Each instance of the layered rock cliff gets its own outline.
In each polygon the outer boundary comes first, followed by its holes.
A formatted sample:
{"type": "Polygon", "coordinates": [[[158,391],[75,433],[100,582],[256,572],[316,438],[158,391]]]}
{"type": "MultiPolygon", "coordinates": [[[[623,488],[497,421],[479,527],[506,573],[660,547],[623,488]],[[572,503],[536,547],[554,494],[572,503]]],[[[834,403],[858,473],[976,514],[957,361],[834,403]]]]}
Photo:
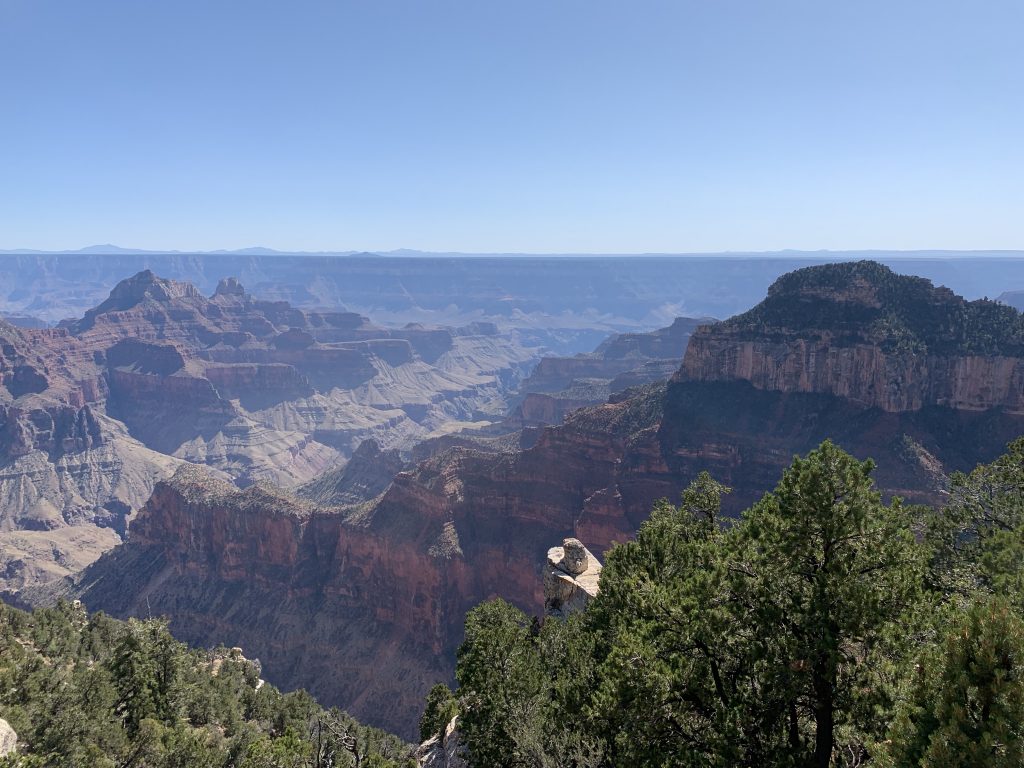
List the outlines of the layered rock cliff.
{"type": "MultiPolygon", "coordinates": [[[[326,507],[259,484],[243,490],[207,479],[197,467],[181,470],[170,480],[159,484],[132,526],[127,543],[103,557],[80,576],[76,592],[88,606],[120,616],[152,612],[169,615],[175,635],[196,644],[223,643],[242,646],[261,659],[266,679],[283,687],[305,686],[322,700],[407,736],[414,734],[423,698],[433,683],[450,679],[466,611],[480,601],[500,594],[536,614],[544,610],[540,564],[548,546],[581,527],[603,542],[629,537],[633,524],[622,518],[621,505],[626,504],[638,520],[664,488],[656,483],[642,490],[629,487],[642,459],[619,462],[631,435],[657,427],[659,391],[571,417],[571,435],[548,429],[535,449],[514,453],[487,453],[458,445],[397,475],[374,503],[326,507]],[[620,478],[622,489],[606,490],[620,478]]],[[[353,458],[365,470],[318,486],[309,494],[337,502],[356,485],[371,494],[377,487],[364,462],[374,452],[366,448],[353,458]]]]}
{"type": "Polygon", "coordinates": [[[154,485],[184,462],[206,464],[243,486],[260,481],[294,486],[342,464],[361,442],[373,438],[386,449],[409,449],[416,441],[476,422],[485,423],[506,410],[508,396],[536,354],[484,322],[460,330],[415,326],[387,330],[352,312],[301,311],[284,302],[260,300],[248,294],[237,280],[224,279],[209,298],[191,284],[164,279],[146,270],[116,284],[108,298],[83,316],[56,329],[22,329],[0,321],[0,526],[0,592],[75,571],[118,542],[154,485]]]}
{"type": "Polygon", "coordinates": [[[763,302],[745,314],[695,331],[680,369],[668,386],[661,432],[667,462],[673,471],[688,474],[706,468],[737,488],[736,498],[744,504],[763,491],[794,452],[805,452],[827,436],[861,456],[878,460],[877,480],[885,491],[923,502],[938,501],[947,470],[970,468],[997,455],[1005,444],[1024,431],[1024,316],[1008,306],[985,300],[970,302],[921,278],[903,276],[870,261],[804,268],[778,279],[763,302]]]}
{"type": "Polygon", "coordinates": [[[175,470],[179,461],[146,448],[128,434],[123,425],[105,415],[103,405],[108,387],[86,347],[65,332],[46,329],[19,329],[0,322],[0,483],[0,591],[14,589],[76,572],[121,540],[131,514],[147,499],[155,483],[175,470]]]}
{"type": "Polygon", "coordinates": [[[406,466],[398,450],[382,451],[376,441],[369,439],[361,443],[344,467],[323,474],[297,490],[297,495],[319,504],[327,506],[343,506],[359,504],[376,498],[389,487],[395,475],[406,466]]]}
{"type": "Polygon", "coordinates": [[[996,407],[1015,415],[1024,414],[1024,321],[1017,310],[993,301],[966,302],[947,288],[936,288],[926,280],[898,275],[873,261],[807,268],[783,277],[772,286],[765,301],[747,313],[718,324],[700,328],[692,337],[677,381],[747,381],[758,389],[789,393],[818,393],[834,395],[856,404],[892,412],[916,411],[930,405],[977,412],[996,407]]]}
{"type": "Polygon", "coordinates": [[[356,514],[303,501],[260,484],[243,490],[209,478],[202,469],[190,468],[159,484],[132,527],[129,543],[106,556],[82,575],[85,604],[123,615],[150,611],[171,616],[175,636],[204,645],[213,637],[240,644],[262,660],[264,677],[283,686],[304,686],[327,704],[340,704],[411,736],[427,689],[452,671],[445,653],[453,642],[450,634],[464,610],[459,583],[473,578],[456,547],[440,552],[435,545],[446,534],[443,522],[425,517],[390,529],[356,514]]]}

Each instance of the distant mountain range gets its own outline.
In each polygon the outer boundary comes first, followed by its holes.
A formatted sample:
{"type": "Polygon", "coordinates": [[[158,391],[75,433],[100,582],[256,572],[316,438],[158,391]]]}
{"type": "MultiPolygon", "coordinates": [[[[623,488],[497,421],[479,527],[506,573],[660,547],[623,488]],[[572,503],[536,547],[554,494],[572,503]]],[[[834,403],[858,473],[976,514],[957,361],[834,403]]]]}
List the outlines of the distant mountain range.
{"type": "MultiPolygon", "coordinates": [[[[285,301],[301,309],[343,308],[371,317],[375,322],[399,328],[410,322],[458,327],[481,320],[537,334],[537,344],[558,355],[593,350],[608,334],[651,330],[669,325],[677,316],[729,317],[752,307],[780,275],[812,264],[857,261],[856,252],[767,254],[586,256],[442,255],[416,251],[304,255],[228,252],[209,254],[108,252],[112,246],[93,246],[80,252],[0,254],[0,314],[23,326],[38,321],[51,325],[79,316],[103,301],[118,282],[145,269],[168,279],[190,282],[209,296],[222,278],[235,277],[260,299],[285,301]]],[[[871,258],[901,273],[918,275],[949,287],[969,299],[997,296],[1007,291],[1024,290],[1024,252],[919,252],[872,253],[871,258]]]]}
{"type": "Polygon", "coordinates": [[[159,255],[168,254],[191,255],[216,255],[223,254],[261,256],[284,255],[308,255],[343,256],[359,254],[364,255],[375,255],[370,253],[355,251],[319,252],[283,251],[257,246],[231,250],[222,249],[205,251],[162,250],[126,248],[111,244],[98,244],[77,249],[67,250],[14,249],[0,250],[0,255],[69,255],[74,254],[97,255],[159,255]]]}

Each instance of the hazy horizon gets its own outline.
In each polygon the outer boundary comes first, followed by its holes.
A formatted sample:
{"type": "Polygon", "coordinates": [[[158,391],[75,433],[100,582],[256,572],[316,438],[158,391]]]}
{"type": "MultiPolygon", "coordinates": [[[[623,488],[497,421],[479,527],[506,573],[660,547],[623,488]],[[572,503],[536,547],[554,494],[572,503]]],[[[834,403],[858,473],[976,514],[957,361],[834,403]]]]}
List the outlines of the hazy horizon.
{"type": "Polygon", "coordinates": [[[576,258],[599,257],[617,258],[634,257],[698,258],[717,257],[753,258],[762,257],[798,258],[802,257],[815,258],[831,255],[840,256],[896,256],[907,258],[1024,258],[1024,249],[900,249],[884,248],[862,249],[799,249],[712,251],[621,252],[483,251],[454,251],[407,248],[388,249],[302,250],[275,249],[262,246],[251,246],[235,248],[187,250],[181,249],[148,249],[102,244],[62,250],[47,250],[31,248],[0,249],[0,256],[31,255],[73,255],[77,254],[102,256],[153,255],[194,255],[198,256],[243,255],[318,256],[326,257],[419,255],[426,257],[519,257],[576,258]]]}

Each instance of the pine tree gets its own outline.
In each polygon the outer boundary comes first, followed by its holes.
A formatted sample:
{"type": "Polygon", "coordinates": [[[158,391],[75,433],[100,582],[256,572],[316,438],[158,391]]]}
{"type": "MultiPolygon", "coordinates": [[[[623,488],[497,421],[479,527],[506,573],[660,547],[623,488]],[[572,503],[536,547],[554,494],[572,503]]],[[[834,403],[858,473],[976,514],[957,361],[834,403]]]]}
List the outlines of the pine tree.
{"type": "Polygon", "coordinates": [[[885,682],[872,674],[902,650],[887,644],[895,637],[888,631],[920,598],[923,556],[913,537],[909,519],[898,499],[885,506],[871,481],[872,461],[858,461],[828,441],[804,458],[796,458],[775,490],[747,511],[737,529],[730,570],[732,589],[741,608],[736,625],[751,627],[758,690],[763,692],[758,712],[748,712],[743,719],[758,723],[770,742],[785,735],[785,749],[770,758],[778,762],[785,755],[797,762],[828,768],[838,747],[857,756],[877,726],[869,714],[877,707],[887,706],[885,682]]]}
{"type": "Polygon", "coordinates": [[[546,708],[550,699],[547,678],[528,617],[509,603],[498,599],[477,606],[467,615],[465,640],[458,652],[457,676],[463,696],[460,723],[463,735],[472,752],[474,765],[511,768],[528,764],[523,751],[529,746],[542,744],[546,708]]]}
{"type": "Polygon", "coordinates": [[[949,501],[942,509],[934,511],[928,518],[927,535],[933,551],[928,577],[933,588],[956,600],[969,601],[977,592],[1006,595],[1020,608],[1024,606],[1024,437],[1009,444],[1006,453],[991,463],[979,466],[969,474],[953,473],[949,501]]]}
{"type": "Polygon", "coordinates": [[[1024,621],[1005,598],[991,598],[975,604],[966,617],[951,628],[942,647],[929,649],[920,659],[918,681],[913,694],[894,724],[888,763],[897,768],[1008,768],[1024,765],[1024,621]]]}
{"type": "Polygon", "coordinates": [[[420,721],[420,740],[425,741],[436,735],[443,734],[445,729],[452,719],[458,712],[458,704],[450,688],[445,683],[438,683],[432,687],[427,696],[423,714],[420,721]]]}
{"type": "Polygon", "coordinates": [[[615,764],[680,766],[726,764],[739,758],[735,712],[744,680],[742,635],[734,625],[727,591],[724,541],[719,517],[722,494],[729,490],[703,472],[683,494],[680,506],[659,501],[633,541],[610,550],[602,575],[601,592],[587,612],[582,623],[599,636],[594,651],[600,656],[591,703],[615,764]]]}

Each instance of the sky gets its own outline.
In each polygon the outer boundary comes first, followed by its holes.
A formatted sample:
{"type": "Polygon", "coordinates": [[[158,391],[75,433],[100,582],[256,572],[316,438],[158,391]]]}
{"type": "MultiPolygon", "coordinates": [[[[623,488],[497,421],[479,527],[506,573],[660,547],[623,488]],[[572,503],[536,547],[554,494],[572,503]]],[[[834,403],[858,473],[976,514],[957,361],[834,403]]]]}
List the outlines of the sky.
{"type": "Polygon", "coordinates": [[[482,252],[700,252],[793,249],[1021,249],[1024,245],[1024,8],[1020,0],[619,0],[86,0],[0,0],[0,248],[66,249],[101,243],[152,249],[208,250],[259,245],[284,250],[424,250],[482,252]]]}

